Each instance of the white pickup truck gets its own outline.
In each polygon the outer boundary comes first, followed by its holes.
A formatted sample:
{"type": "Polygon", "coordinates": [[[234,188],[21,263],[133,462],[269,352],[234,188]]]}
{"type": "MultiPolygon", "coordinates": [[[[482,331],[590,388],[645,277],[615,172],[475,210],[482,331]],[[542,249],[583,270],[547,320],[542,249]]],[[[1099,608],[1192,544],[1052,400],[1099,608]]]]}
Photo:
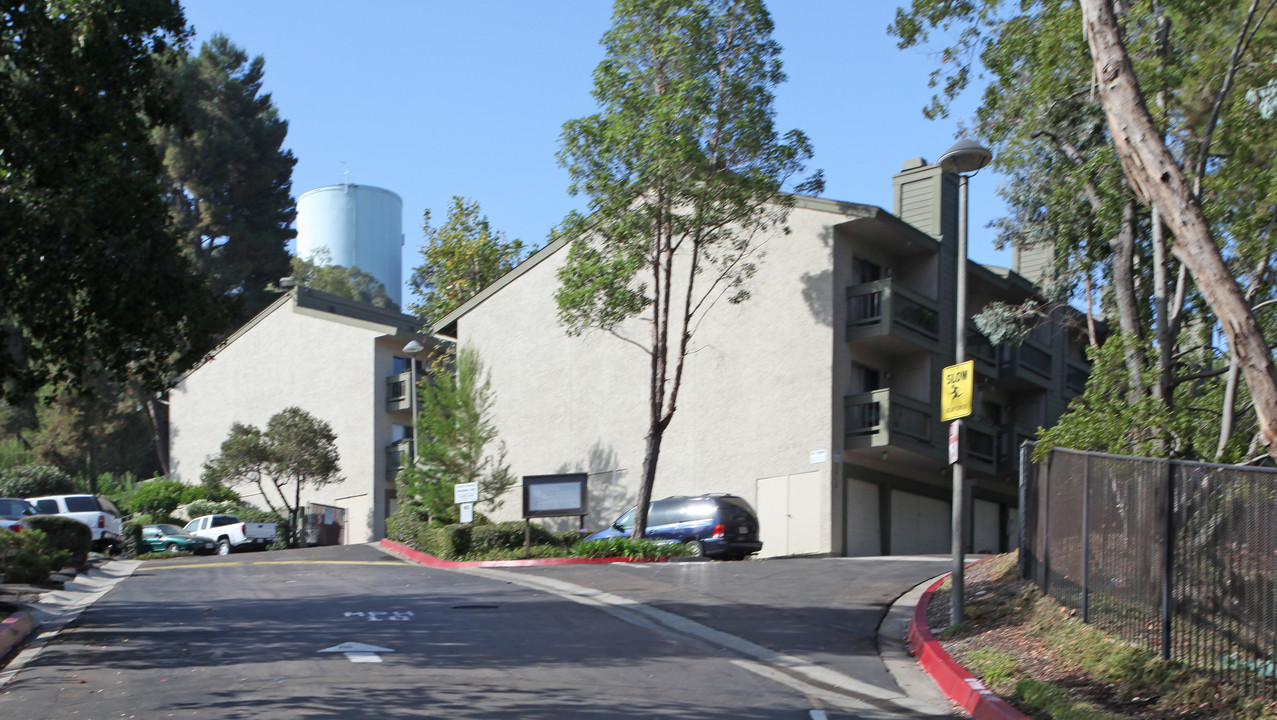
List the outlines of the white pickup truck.
{"type": "Polygon", "coordinates": [[[257,523],[243,522],[233,515],[206,515],[192,520],[183,528],[188,533],[213,540],[217,546],[217,555],[229,555],[233,550],[256,549],[263,550],[276,540],[276,525],[272,523],[257,523]]]}

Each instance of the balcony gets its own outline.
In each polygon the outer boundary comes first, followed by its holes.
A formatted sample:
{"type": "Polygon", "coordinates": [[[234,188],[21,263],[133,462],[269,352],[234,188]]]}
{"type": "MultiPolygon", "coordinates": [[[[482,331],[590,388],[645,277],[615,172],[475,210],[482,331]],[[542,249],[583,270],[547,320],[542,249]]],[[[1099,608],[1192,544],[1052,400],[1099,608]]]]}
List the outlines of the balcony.
{"type": "Polygon", "coordinates": [[[412,372],[405,372],[386,377],[387,391],[387,411],[412,410],[412,372]]]}
{"type": "Polygon", "coordinates": [[[933,349],[939,334],[939,313],[935,301],[907,289],[889,278],[851,287],[847,291],[847,308],[848,312],[847,341],[852,345],[872,343],[876,350],[891,352],[910,352],[920,349],[933,349]]]}
{"type": "Polygon", "coordinates": [[[413,442],[409,437],[386,445],[386,473],[388,481],[393,482],[399,472],[410,464],[413,456],[413,442]]]}
{"type": "Polygon", "coordinates": [[[997,466],[1004,473],[1018,472],[1021,447],[1025,441],[1031,441],[1036,439],[1036,429],[1015,423],[1009,423],[998,426],[997,447],[997,466]]]}
{"type": "Polygon", "coordinates": [[[987,377],[998,377],[998,349],[977,329],[970,323],[967,327],[967,356],[976,362],[976,369],[978,374],[987,377]]]}
{"type": "Polygon", "coordinates": [[[997,449],[997,429],[992,425],[975,420],[964,419],[963,428],[965,435],[965,454],[964,461],[971,471],[993,474],[996,470],[998,456],[997,449]]]}
{"type": "Polygon", "coordinates": [[[1052,357],[1048,351],[1032,341],[1027,341],[1018,346],[1005,345],[999,346],[999,378],[1003,381],[1010,381],[1011,387],[1035,387],[1045,389],[1050,387],[1052,376],[1052,357]]]}
{"type": "Polygon", "coordinates": [[[1090,372],[1090,368],[1087,364],[1073,360],[1068,360],[1066,363],[1065,374],[1065,383],[1067,392],[1074,395],[1079,395],[1084,392],[1090,372]]]}
{"type": "Polygon", "coordinates": [[[845,400],[845,440],[844,449],[850,450],[888,446],[900,446],[922,452],[927,452],[934,446],[933,435],[936,424],[936,417],[932,407],[927,403],[887,389],[847,396],[845,400]]]}

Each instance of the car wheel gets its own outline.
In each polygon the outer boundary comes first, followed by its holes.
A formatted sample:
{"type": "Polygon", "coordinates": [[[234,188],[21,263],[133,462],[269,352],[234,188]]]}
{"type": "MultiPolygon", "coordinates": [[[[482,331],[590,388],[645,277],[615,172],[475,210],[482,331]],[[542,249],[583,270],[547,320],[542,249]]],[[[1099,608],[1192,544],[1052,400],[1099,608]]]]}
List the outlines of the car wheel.
{"type": "Polygon", "coordinates": [[[689,550],[692,557],[704,557],[704,546],[699,541],[692,539],[694,540],[688,540],[685,544],[689,550]]]}
{"type": "Polygon", "coordinates": [[[169,543],[165,548],[167,552],[171,553],[175,553],[179,552],[179,546],[175,543],[169,543]]]}
{"type": "Polygon", "coordinates": [[[228,539],[222,537],[217,544],[217,555],[227,555],[231,554],[231,546],[228,539]]]}

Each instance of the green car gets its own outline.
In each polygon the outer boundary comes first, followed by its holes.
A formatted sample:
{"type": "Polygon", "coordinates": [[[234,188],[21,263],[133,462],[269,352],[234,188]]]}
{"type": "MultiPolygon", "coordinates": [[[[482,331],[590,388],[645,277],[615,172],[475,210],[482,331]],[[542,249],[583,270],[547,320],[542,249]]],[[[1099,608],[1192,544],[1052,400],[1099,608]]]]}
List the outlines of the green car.
{"type": "Polygon", "coordinates": [[[191,552],[197,554],[213,553],[217,545],[211,540],[193,535],[174,525],[167,524],[145,525],[142,531],[143,543],[153,552],[191,552]]]}

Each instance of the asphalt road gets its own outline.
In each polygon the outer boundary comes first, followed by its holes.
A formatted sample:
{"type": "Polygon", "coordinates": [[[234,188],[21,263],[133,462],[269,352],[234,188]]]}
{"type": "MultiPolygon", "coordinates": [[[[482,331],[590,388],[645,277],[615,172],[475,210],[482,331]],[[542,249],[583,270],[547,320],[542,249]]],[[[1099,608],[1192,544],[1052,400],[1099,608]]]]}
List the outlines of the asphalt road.
{"type": "Polygon", "coordinates": [[[0,718],[364,718],[432,717],[777,719],[935,717],[903,696],[874,651],[873,632],[891,600],[916,583],[943,570],[943,562],[837,559],[565,567],[491,571],[438,571],[396,561],[368,545],[146,563],[69,625],[12,679],[0,697],[0,718]]]}

